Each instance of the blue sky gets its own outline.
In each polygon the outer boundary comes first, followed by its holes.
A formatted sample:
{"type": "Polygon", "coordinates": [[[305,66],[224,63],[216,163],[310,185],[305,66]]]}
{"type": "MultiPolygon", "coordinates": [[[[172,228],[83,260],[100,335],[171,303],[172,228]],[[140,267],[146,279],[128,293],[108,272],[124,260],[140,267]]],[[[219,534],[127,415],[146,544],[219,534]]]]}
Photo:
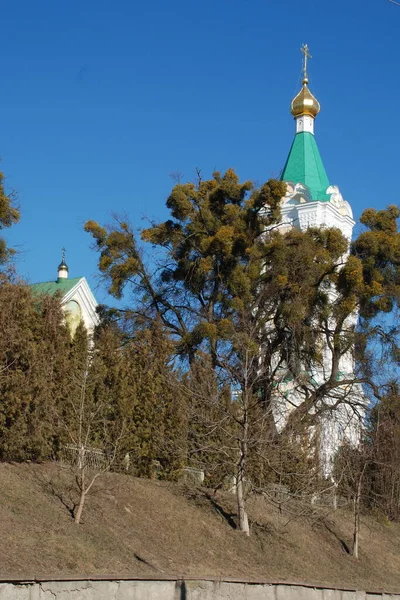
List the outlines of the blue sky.
{"type": "Polygon", "coordinates": [[[294,124],[289,111],[290,102],[301,86],[301,45],[308,42],[313,58],[310,64],[310,88],[323,107],[316,123],[316,137],[330,182],[338,185],[358,217],[365,207],[399,203],[397,176],[399,171],[400,9],[386,0],[311,0],[307,3],[290,0],[113,0],[68,0],[16,0],[2,5],[0,127],[0,154],[8,188],[18,191],[22,222],[7,232],[7,240],[19,249],[18,271],[32,282],[54,279],[64,244],[71,276],[86,275],[101,302],[107,298],[96,280],[96,254],[90,250],[90,237],[82,231],[87,218],[110,223],[112,212],[128,214],[135,227],[143,227],[145,217],[166,218],[165,201],[172,184],[170,173],[179,172],[189,181],[198,166],[206,177],[214,171],[234,167],[241,178],[260,182],[280,174],[294,136],[294,124]]]}

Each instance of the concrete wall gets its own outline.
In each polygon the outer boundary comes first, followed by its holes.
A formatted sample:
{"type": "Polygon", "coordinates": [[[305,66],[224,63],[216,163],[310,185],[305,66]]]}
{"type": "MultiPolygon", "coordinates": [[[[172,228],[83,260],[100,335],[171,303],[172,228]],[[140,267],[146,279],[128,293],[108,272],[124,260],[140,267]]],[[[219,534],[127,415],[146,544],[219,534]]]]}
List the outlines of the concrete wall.
{"type": "Polygon", "coordinates": [[[303,585],[292,585],[277,583],[259,583],[207,580],[131,580],[98,580],[50,581],[34,581],[20,582],[14,581],[0,582],[0,600],[221,600],[379,600],[400,600],[400,595],[375,592],[369,592],[323,588],[303,585]]]}

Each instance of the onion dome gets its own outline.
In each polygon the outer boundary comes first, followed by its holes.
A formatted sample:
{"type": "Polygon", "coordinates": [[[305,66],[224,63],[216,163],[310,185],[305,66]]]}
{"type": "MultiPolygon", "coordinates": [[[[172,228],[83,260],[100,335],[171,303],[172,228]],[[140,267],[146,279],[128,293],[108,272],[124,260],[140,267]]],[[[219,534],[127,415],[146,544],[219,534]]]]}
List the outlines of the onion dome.
{"type": "Polygon", "coordinates": [[[304,76],[303,81],[303,86],[301,90],[298,95],[294,98],[291,104],[291,111],[292,115],[296,118],[304,115],[308,115],[315,118],[320,111],[320,105],[317,99],[313,95],[310,91],[308,87],[308,78],[304,76]]]}
{"type": "Polygon", "coordinates": [[[63,248],[62,251],[62,260],[58,267],[58,278],[60,279],[64,279],[68,278],[68,274],[69,270],[67,265],[65,261],[65,248],[63,248]]]}

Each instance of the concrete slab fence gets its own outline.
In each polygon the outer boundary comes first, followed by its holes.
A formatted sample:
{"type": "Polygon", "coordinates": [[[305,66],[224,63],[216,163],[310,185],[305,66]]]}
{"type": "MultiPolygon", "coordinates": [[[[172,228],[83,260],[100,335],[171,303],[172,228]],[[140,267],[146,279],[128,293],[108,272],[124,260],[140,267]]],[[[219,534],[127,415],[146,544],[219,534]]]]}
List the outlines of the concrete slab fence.
{"type": "Polygon", "coordinates": [[[32,580],[0,580],[0,600],[400,600],[400,594],[388,593],[384,591],[364,591],[348,589],[338,589],[302,584],[206,579],[170,579],[160,580],[118,579],[110,577],[106,578],[63,580],[41,580],[33,578],[32,580]]]}

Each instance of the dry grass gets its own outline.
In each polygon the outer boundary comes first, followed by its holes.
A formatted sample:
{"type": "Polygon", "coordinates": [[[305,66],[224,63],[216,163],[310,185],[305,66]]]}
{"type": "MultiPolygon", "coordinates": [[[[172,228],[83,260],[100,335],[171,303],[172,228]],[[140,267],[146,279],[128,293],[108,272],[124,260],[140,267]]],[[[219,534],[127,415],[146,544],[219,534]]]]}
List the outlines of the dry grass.
{"type": "Polygon", "coordinates": [[[53,464],[0,464],[0,528],[2,540],[0,547],[0,577],[39,578],[98,575],[147,577],[180,576],[210,576],[289,581],[373,589],[400,590],[400,525],[380,523],[371,517],[363,517],[360,560],[356,561],[346,550],[351,544],[351,516],[343,510],[316,518],[298,518],[291,520],[288,514],[271,507],[261,498],[253,498],[249,503],[253,534],[248,538],[233,528],[236,521],[234,498],[228,494],[213,495],[174,484],[133,478],[128,476],[109,474],[100,481],[95,494],[89,497],[81,525],[74,524],[69,510],[74,499],[73,481],[69,472],[53,464]]]}

